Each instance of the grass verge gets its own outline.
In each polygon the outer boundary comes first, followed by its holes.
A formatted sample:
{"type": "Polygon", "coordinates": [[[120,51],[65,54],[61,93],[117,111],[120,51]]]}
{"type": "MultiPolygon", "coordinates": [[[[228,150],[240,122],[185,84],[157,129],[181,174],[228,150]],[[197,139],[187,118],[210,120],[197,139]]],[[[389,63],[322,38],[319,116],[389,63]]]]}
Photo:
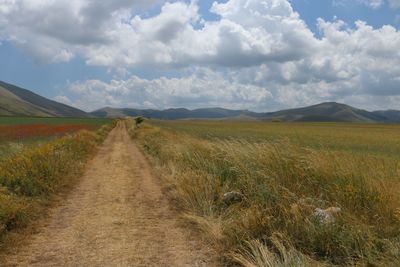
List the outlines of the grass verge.
{"type": "Polygon", "coordinates": [[[49,142],[33,148],[26,149],[0,162],[0,238],[3,242],[9,232],[22,228],[27,225],[33,219],[38,217],[40,212],[53,195],[63,187],[71,183],[72,179],[80,173],[85,163],[98,145],[103,141],[114,126],[113,124],[108,124],[93,132],[84,130],[49,142]]]}
{"type": "Polygon", "coordinates": [[[329,150],[315,150],[294,145],[288,141],[277,141],[252,143],[241,139],[221,140],[207,140],[169,129],[164,129],[145,124],[137,129],[129,122],[131,136],[137,140],[150,157],[168,186],[170,194],[185,214],[187,219],[195,223],[213,243],[221,255],[221,262],[227,266],[237,264],[244,266],[400,266],[400,201],[398,193],[400,186],[400,174],[398,160],[329,150]],[[224,193],[234,192],[240,196],[240,200],[234,203],[227,201],[224,193]]]}

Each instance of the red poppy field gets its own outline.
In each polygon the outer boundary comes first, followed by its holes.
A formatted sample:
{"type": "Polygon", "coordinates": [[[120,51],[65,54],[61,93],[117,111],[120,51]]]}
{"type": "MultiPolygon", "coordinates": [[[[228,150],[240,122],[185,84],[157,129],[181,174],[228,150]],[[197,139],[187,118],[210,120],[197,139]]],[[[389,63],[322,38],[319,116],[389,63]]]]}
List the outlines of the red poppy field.
{"type": "Polygon", "coordinates": [[[95,130],[100,127],[100,126],[109,122],[103,119],[79,119],[57,118],[0,118],[0,142],[9,141],[20,141],[33,140],[52,137],[56,137],[81,130],[95,130]]]}
{"type": "Polygon", "coordinates": [[[60,137],[70,133],[77,132],[81,130],[96,130],[105,124],[111,123],[113,120],[89,118],[82,119],[70,118],[34,118],[20,117],[22,118],[14,117],[0,117],[0,159],[3,159],[25,148],[32,147],[42,144],[52,139],[60,137]]]}
{"type": "Polygon", "coordinates": [[[89,125],[55,125],[35,124],[37,125],[22,125],[4,126],[0,126],[0,140],[15,141],[29,139],[33,139],[47,137],[60,136],[64,134],[86,129],[86,130],[90,130],[96,127],[89,125]]]}

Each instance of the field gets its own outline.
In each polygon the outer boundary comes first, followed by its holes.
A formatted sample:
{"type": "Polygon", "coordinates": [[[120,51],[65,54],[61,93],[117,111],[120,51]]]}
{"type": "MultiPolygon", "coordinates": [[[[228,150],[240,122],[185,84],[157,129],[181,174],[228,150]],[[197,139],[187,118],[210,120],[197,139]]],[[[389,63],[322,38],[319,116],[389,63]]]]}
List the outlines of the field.
{"type": "Polygon", "coordinates": [[[113,125],[113,120],[79,119],[49,119],[27,118],[0,118],[0,125],[0,247],[7,244],[5,240],[9,233],[24,227],[31,221],[41,217],[44,213],[46,207],[54,194],[63,188],[71,185],[76,178],[81,172],[87,159],[92,155],[96,148],[107,136],[113,125]]]}
{"type": "Polygon", "coordinates": [[[170,196],[181,209],[188,221],[194,223],[221,255],[221,262],[226,265],[239,264],[243,266],[350,266],[400,266],[400,168],[399,164],[400,148],[400,125],[313,123],[304,124],[243,122],[199,121],[151,121],[138,128],[130,126],[130,135],[139,142],[152,161],[164,183],[170,196]]]}
{"type": "Polygon", "coordinates": [[[98,127],[107,123],[111,122],[113,120],[102,118],[56,118],[26,117],[0,117],[0,125],[32,125],[36,124],[55,125],[60,125],[64,124],[69,125],[79,125],[79,124],[92,126],[93,127],[98,127]]]}
{"type": "Polygon", "coordinates": [[[95,130],[104,124],[111,123],[111,120],[105,119],[88,119],[54,118],[48,118],[6,117],[0,117],[0,159],[17,152],[24,148],[34,147],[35,146],[66,134],[76,132],[80,130],[95,130]]]}
{"type": "Polygon", "coordinates": [[[271,123],[249,122],[230,122],[208,121],[154,121],[153,124],[167,129],[172,129],[187,133],[194,136],[210,140],[214,139],[227,140],[245,140],[252,143],[271,141],[281,141],[289,138],[291,143],[304,147],[308,147],[319,150],[340,151],[344,151],[352,153],[367,154],[378,156],[400,157],[400,125],[392,124],[367,124],[345,123],[271,123]]]}

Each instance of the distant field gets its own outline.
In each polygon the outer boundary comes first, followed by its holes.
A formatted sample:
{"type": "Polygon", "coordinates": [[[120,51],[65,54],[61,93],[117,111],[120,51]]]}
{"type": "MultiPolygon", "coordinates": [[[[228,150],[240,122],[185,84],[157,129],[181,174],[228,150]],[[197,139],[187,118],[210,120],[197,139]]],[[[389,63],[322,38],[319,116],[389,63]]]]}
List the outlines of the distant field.
{"type": "Polygon", "coordinates": [[[209,139],[236,139],[245,140],[251,142],[277,141],[287,139],[291,142],[300,146],[326,150],[343,151],[381,156],[400,157],[400,125],[392,124],[367,124],[345,123],[282,123],[260,122],[198,121],[152,121],[153,124],[161,127],[181,131],[199,137],[209,139]]]}
{"type": "Polygon", "coordinates": [[[26,147],[31,147],[63,135],[81,130],[95,130],[103,125],[113,122],[109,119],[97,119],[87,118],[83,119],[75,118],[46,118],[10,117],[0,117],[0,158],[3,158],[20,150],[26,147]]]}
{"type": "Polygon", "coordinates": [[[0,117],[0,125],[18,125],[41,124],[54,125],[69,124],[67,125],[76,124],[83,124],[98,127],[104,124],[110,123],[113,119],[99,118],[51,118],[29,117],[0,117]]]}

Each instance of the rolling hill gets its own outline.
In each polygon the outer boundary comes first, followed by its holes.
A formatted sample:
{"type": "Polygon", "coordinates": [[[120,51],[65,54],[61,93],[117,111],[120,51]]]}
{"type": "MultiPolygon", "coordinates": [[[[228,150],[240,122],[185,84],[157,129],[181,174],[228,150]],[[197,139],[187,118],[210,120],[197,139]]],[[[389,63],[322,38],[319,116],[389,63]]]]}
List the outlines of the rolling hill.
{"type": "Polygon", "coordinates": [[[91,117],[114,118],[120,118],[128,116],[143,116],[149,118],[172,120],[193,119],[209,119],[242,120],[277,121],[300,122],[337,122],[400,123],[400,111],[396,110],[369,111],[358,109],[348,105],[334,102],[328,102],[301,108],[291,109],[265,113],[258,113],[245,110],[233,110],[221,108],[206,108],[190,110],[185,108],[178,108],[162,110],[150,109],[115,108],[107,107],[88,113],[61,103],[47,99],[28,90],[0,81],[0,116],[26,116],[49,117],[91,117]]]}
{"type": "Polygon", "coordinates": [[[373,112],[373,113],[383,117],[387,118],[388,121],[396,122],[400,122],[400,111],[398,110],[385,110],[383,111],[377,111],[373,112]]]}
{"type": "Polygon", "coordinates": [[[391,120],[383,115],[368,111],[355,108],[347,105],[334,102],[327,102],[307,107],[294,109],[285,110],[269,113],[264,113],[261,117],[262,120],[274,120],[306,122],[306,121],[321,122],[387,122],[391,120]]]}
{"type": "Polygon", "coordinates": [[[248,111],[236,110],[231,110],[219,108],[210,108],[190,110],[183,108],[161,110],[147,109],[142,110],[138,109],[131,109],[127,108],[119,109],[107,107],[93,112],[91,114],[98,117],[106,117],[115,118],[129,116],[142,116],[150,118],[165,119],[169,120],[184,119],[220,119],[236,117],[244,114],[248,111]]]}
{"type": "Polygon", "coordinates": [[[258,113],[245,110],[233,110],[218,108],[209,108],[190,110],[182,108],[178,109],[155,110],[151,109],[134,109],[124,108],[120,109],[107,107],[93,112],[91,114],[98,117],[106,117],[115,118],[129,116],[142,116],[150,118],[174,120],[181,119],[227,119],[250,120],[273,121],[306,122],[365,122],[372,123],[376,122],[385,123],[395,123],[400,122],[400,111],[391,110],[385,111],[378,111],[372,112],[352,107],[347,105],[334,102],[328,102],[301,108],[284,110],[266,113],[258,113]]]}
{"type": "Polygon", "coordinates": [[[0,116],[27,116],[50,117],[90,117],[91,115],[81,110],[48,99],[38,95],[28,90],[0,81],[0,116]]]}

